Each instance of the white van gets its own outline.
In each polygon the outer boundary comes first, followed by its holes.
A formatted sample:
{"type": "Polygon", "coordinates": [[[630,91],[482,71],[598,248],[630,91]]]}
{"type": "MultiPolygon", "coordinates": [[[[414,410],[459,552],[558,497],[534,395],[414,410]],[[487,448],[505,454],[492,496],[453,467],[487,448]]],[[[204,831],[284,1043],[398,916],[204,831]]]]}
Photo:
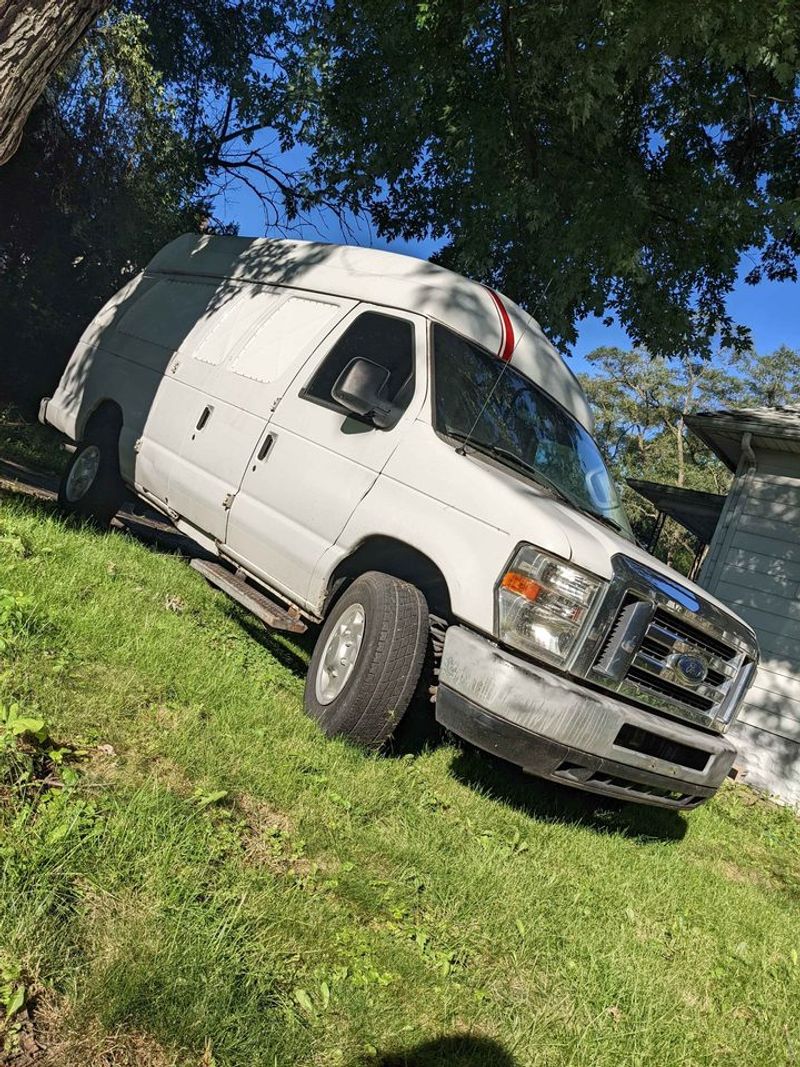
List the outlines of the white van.
{"type": "Polygon", "coordinates": [[[637,547],[592,433],[592,413],[578,382],[530,316],[496,292],[424,261],[374,250],[311,243],[186,235],[171,243],[101,310],[82,337],[53,397],[43,401],[39,417],[78,443],[62,482],[61,501],[74,512],[110,519],[127,485],[219,559],[197,567],[273,625],[302,630],[307,620],[323,624],[308,671],[304,706],[325,730],[377,748],[390,737],[432,660],[436,667],[435,717],[453,733],[542,777],[598,793],[674,808],[692,808],[714,793],[731,768],[736,750],[724,735],[749,687],[758,653],[754,632],[717,600],[637,547]]]}

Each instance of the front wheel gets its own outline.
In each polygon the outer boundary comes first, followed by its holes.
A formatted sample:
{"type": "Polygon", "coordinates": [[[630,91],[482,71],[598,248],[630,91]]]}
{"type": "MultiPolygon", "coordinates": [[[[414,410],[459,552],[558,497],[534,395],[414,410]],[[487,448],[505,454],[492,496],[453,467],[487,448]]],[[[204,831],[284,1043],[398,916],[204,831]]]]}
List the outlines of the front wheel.
{"type": "Polygon", "coordinates": [[[110,430],[103,432],[96,432],[79,444],[71,457],[61,480],[58,495],[58,503],[63,509],[84,519],[92,520],[103,526],[107,526],[119,508],[124,498],[124,489],[119,470],[118,447],[118,436],[110,430]]]}
{"type": "Polygon", "coordinates": [[[322,629],[311,658],[305,688],[305,709],[327,736],[343,736],[362,746],[377,749],[389,739],[406,711],[420,676],[429,636],[427,603],[421,592],[408,583],[379,572],[368,572],[357,579],[335,604],[322,629]]]}

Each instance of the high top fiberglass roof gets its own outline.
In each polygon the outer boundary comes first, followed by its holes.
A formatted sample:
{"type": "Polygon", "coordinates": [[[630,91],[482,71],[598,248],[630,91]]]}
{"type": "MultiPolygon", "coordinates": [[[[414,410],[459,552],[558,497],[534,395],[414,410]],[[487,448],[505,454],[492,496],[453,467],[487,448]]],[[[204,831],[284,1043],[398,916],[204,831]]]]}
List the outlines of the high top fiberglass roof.
{"type": "Polygon", "coordinates": [[[510,361],[561,403],[586,427],[592,430],[593,420],[589,405],[573,373],[544,334],[537,322],[514,302],[465,277],[419,258],[370,248],[300,241],[186,234],[167,245],[148,263],[147,273],[189,274],[295,288],[337,295],[369,303],[416,312],[440,322],[510,361]]]}

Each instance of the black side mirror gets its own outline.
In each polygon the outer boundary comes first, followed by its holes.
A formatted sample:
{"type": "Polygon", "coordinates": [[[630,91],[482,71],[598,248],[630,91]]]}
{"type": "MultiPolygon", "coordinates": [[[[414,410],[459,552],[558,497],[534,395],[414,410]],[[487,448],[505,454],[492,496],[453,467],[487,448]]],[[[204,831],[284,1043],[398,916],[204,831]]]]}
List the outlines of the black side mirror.
{"type": "Polygon", "coordinates": [[[394,423],[396,414],[393,405],[385,398],[390,376],[389,370],[367,359],[355,358],[344,368],[331,389],[331,394],[335,401],[350,412],[368,418],[377,428],[387,428],[394,423]]]}

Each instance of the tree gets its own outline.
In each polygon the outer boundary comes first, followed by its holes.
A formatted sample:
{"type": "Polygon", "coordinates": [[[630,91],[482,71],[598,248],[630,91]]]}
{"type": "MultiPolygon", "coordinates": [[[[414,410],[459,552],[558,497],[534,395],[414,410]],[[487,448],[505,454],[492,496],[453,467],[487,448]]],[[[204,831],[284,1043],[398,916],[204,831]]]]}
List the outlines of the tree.
{"type": "Polygon", "coordinates": [[[119,15],[99,26],[55,76],[32,115],[19,151],[0,172],[0,331],[3,342],[3,366],[0,372],[0,400],[20,400],[32,411],[39,397],[52,388],[82,330],[102,303],[144,264],[159,246],[184,230],[197,230],[207,223],[211,209],[202,194],[205,179],[191,147],[175,124],[174,110],[147,48],[147,26],[139,16],[119,15]]]}
{"type": "Polygon", "coordinates": [[[760,254],[749,278],[795,278],[800,242],[800,106],[798,94],[800,11],[794,0],[618,1],[596,0],[533,4],[515,0],[427,0],[417,5],[365,0],[340,5],[317,0],[295,59],[296,76],[310,102],[302,130],[316,151],[316,185],[334,184],[351,206],[366,206],[384,238],[430,236],[444,242],[438,261],[498,287],[532,311],[558,343],[574,343],[577,322],[589,314],[614,314],[639,346],[662,356],[709,356],[719,335],[724,345],[746,350],[750,335],[728,315],[725,305],[744,251],[760,254]]]}
{"type": "Polygon", "coordinates": [[[4,343],[4,366],[0,375],[0,400],[13,399],[32,411],[40,395],[52,389],[82,329],[108,297],[141,268],[160,246],[186,230],[219,231],[212,209],[214,194],[239,178],[258,195],[265,209],[265,224],[291,220],[311,202],[303,175],[281,167],[280,151],[291,143],[295,109],[280,64],[278,33],[284,25],[282,4],[267,0],[126,0],[97,22],[51,80],[26,129],[20,151],[0,172],[0,326],[4,343]]]}
{"type": "Polygon", "coordinates": [[[755,406],[778,407],[799,403],[800,399],[800,353],[782,344],[778,349],[768,355],[759,356],[751,352],[746,353],[736,361],[735,366],[743,381],[744,392],[741,403],[745,406],[755,406]]]}
{"type": "Polygon", "coordinates": [[[286,43],[293,33],[294,3],[288,0],[172,0],[125,0],[125,9],[140,16],[147,26],[147,41],[153,67],[160,73],[165,93],[173,105],[176,125],[191,146],[210,193],[220,191],[233,181],[241,182],[261,201],[265,214],[265,226],[290,223],[313,203],[338,211],[340,205],[319,189],[312,190],[300,168],[287,169],[282,163],[283,153],[294,145],[302,100],[289,82],[284,68],[286,43]]]}
{"type": "MultiPolygon", "coordinates": [[[[794,402],[800,393],[800,353],[782,345],[775,353],[761,355],[749,350],[725,366],[695,358],[667,362],[639,349],[628,351],[613,347],[599,347],[588,356],[589,372],[579,376],[595,410],[597,439],[622,489],[625,506],[639,540],[648,542],[657,516],[655,507],[627,487],[625,479],[632,477],[725,495],[731,482],[730,471],[687,430],[686,416],[694,412],[747,406],[778,406],[794,402]]],[[[692,536],[670,519],[660,539],[659,554],[680,569],[687,571],[696,550],[692,536]]]]}
{"type": "Polygon", "coordinates": [[[0,10],[0,165],[6,163],[17,149],[28,115],[40,97],[50,77],[95,20],[109,5],[108,0],[5,0],[0,10]]]}

